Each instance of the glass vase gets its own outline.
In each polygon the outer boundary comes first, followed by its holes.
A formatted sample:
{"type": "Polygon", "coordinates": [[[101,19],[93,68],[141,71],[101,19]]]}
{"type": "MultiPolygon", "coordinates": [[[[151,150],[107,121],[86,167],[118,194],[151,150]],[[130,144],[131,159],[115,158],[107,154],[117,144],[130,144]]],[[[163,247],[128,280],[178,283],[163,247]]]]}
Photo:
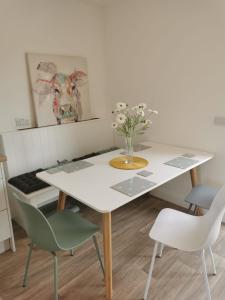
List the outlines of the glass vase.
{"type": "Polygon", "coordinates": [[[126,158],[125,163],[132,163],[133,161],[133,136],[127,136],[125,137],[126,151],[126,158]]]}

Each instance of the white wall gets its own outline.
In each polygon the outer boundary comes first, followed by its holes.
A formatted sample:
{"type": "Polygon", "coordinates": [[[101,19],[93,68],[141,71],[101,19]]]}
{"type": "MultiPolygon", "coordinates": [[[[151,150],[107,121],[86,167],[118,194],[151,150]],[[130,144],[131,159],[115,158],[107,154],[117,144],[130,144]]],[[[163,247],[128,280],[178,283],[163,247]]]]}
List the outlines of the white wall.
{"type": "MultiPolygon", "coordinates": [[[[156,141],[200,149],[215,153],[216,157],[213,161],[201,168],[201,181],[217,185],[225,183],[225,127],[218,127],[213,124],[213,119],[215,115],[225,116],[225,2],[221,0],[172,0],[168,1],[162,0],[113,0],[107,10],[107,19],[106,39],[108,66],[108,88],[112,103],[122,99],[132,104],[145,101],[160,112],[159,117],[155,119],[152,129],[148,132],[148,137],[156,141]]],[[[185,177],[167,185],[162,189],[160,195],[175,201],[182,198],[190,187],[190,182],[185,177]]]]}
{"type": "MultiPolygon", "coordinates": [[[[25,58],[25,52],[35,52],[86,56],[88,60],[91,102],[94,115],[107,116],[111,109],[108,100],[110,96],[112,105],[117,101],[122,99],[132,104],[141,101],[146,101],[153,107],[159,110],[160,114],[148,134],[149,138],[157,141],[206,150],[216,153],[216,157],[213,161],[201,168],[201,181],[218,185],[225,182],[225,127],[213,126],[213,116],[225,114],[225,9],[225,2],[221,0],[170,0],[117,0],[109,1],[105,12],[104,7],[90,4],[97,1],[85,0],[38,0],[0,0],[0,36],[1,40],[0,57],[0,132],[15,130],[14,117],[34,118],[29,91],[25,58]]],[[[178,183],[167,185],[165,191],[169,191],[172,198],[176,198],[189,188],[181,178],[178,183]]]]}
{"type": "Polygon", "coordinates": [[[31,98],[30,96],[25,57],[25,53],[28,52],[69,55],[81,55],[87,57],[88,64],[90,95],[93,115],[102,117],[107,115],[107,107],[105,99],[105,92],[104,23],[104,12],[103,7],[85,3],[83,0],[69,0],[65,1],[59,0],[41,0],[37,1],[31,0],[0,0],[0,110],[0,132],[15,130],[14,117],[32,118],[32,124],[34,124],[34,117],[31,98]]]}
{"type": "MultiPolygon", "coordinates": [[[[29,52],[49,54],[72,55],[79,55],[87,57],[89,80],[90,97],[93,116],[104,118],[108,116],[108,108],[106,100],[105,83],[105,58],[104,11],[103,7],[94,5],[90,1],[78,0],[6,0],[0,0],[0,133],[15,130],[14,117],[31,119],[34,126],[34,115],[28,81],[28,77],[25,57],[25,53],[29,52]]],[[[77,124],[78,137],[74,136],[71,141],[75,139],[79,140],[83,131],[87,127],[87,122],[77,124]]],[[[104,127],[97,139],[101,137],[99,145],[107,143],[109,135],[103,134],[104,127]]],[[[0,243],[0,252],[7,248],[7,244],[0,243]]],[[[62,126],[59,131],[65,130],[66,126],[70,132],[71,124],[62,126]]],[[[27,156],[23,156],[24,160],[19,162],[26,167],[27,156]]],[[[93,129],[89,136],[85,136],[85,139],[93,139],[93,129]]],[[[58,126],[55,127],[48,130],[57,131],[58,126]]],[[[90,152],[94,150],[90,145],[90,152]]],[[[31,130],[29,134],[35,134],[31,130]]],[[[87,148],[82,150],[88,152],[87,148]]],[[[93,123],[89,123],[91,127],[93,123]]]]}

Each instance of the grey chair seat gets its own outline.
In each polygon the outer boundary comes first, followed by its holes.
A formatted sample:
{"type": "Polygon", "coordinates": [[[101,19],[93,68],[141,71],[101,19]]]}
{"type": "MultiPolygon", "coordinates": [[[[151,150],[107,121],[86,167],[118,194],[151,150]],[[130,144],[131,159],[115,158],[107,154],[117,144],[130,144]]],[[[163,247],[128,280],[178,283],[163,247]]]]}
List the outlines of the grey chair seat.
{"type": "Polygon", "coordinates": [[[191,192],[189,193],[185,199],[185,201],[192,205],[205,209],[209,209],[215,196],[219,190],[217,188],[205,185],[197,185],[197,186],[193,188],[191,192]]]}
{"type": "Polygon", "coordinates": [[[56,213],[48,218],[48,221],[50,224],[56,237],[56,239],[61,249],[68,250],[82,244],[93,236],[99,231],[99,227],[83,218],[77,213],[68,210],[64,210],[64,211],[56,213]]]}

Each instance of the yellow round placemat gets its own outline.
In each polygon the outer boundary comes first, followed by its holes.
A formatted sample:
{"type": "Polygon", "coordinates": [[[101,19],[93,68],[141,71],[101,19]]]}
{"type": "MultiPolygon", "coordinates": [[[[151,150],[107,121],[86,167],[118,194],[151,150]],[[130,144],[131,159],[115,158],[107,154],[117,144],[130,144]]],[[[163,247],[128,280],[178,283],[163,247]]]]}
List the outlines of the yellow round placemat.
{"type": "Polygon", "coordinates": [[[112,167],[120,169],[129,170],[139,169],[143,168],[148,165],[148,161],[145,159],[140,157],[134,156],[132,162],[127,162],[127,156],[119,156],[121,157],[117,157],[111,160],[109,163],[112,167]]]}

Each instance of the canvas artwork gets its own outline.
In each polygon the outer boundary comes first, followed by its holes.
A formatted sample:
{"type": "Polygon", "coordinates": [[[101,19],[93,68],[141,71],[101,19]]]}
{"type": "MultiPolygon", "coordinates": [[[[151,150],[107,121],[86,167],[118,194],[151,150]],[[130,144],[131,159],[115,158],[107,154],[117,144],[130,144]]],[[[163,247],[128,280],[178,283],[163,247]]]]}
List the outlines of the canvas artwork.
{"type": "Polygon", "coordinates": [[[85,58],[77,56],[43,55],[45,54],[27,54],[27,57],[35,110],[37,123],[38,127],[73,122],[90,119],[91,117],[91,112],[89,98],[87,63],[85,58]]]}

